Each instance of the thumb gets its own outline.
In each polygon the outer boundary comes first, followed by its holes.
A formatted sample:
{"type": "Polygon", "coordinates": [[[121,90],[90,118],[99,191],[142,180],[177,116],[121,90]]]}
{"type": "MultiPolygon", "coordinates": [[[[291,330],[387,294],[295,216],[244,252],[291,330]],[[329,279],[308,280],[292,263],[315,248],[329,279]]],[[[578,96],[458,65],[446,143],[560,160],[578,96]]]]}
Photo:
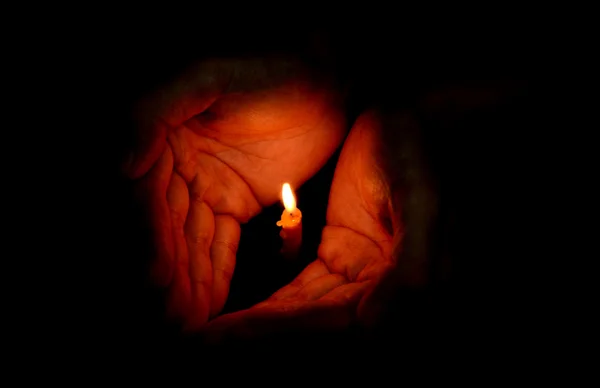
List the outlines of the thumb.
{"type": "Polygon", "coordinates": [[[168,130],[166,123],[160,123],[153,125],[140,125],[135,127],[134,149],[130,151],[123,166],[124,174],[131,179],[137,179],[146,174],[159,158],[165,149],[168,130]]]}

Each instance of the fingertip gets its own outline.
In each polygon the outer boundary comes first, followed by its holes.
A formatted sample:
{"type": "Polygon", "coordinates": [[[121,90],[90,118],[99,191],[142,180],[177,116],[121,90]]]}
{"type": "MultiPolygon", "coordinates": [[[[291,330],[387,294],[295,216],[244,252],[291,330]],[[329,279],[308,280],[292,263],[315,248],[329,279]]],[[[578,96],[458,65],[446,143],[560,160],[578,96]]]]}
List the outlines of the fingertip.
{"type": "Polygon", "coordinates": [[[135,180],[140,178],[145,175],[159,158],[162,151],[160,148],[158,151],[152,153],[140,158],[140,157],[133,156],[129,163],[126,167],[124,171],[126,176],[130,179],[135,180]]]}
{"type": "Polygon", "coordinates": [[[134,152],[130,152],[122,165],[122,173],[128,178],[132,180],[138,179],[145,175],[150,169],[154,163],[158,159],[159,155],[158,155],[150,162],[145,162],[140,163],[134,152]]]}

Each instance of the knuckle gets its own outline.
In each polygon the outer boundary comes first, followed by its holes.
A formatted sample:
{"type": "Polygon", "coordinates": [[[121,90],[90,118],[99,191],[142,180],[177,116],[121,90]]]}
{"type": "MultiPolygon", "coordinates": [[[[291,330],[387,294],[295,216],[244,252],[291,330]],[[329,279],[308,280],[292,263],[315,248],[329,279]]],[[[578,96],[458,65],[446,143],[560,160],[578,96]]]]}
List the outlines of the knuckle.
{"type": "Polygon", "coordinates": [[[194,245],[208,245],[210,241],[210,236],[204,233],[197,233],[192,235],[188,235],[188,242],[194,245]]]}
{"type": "Polygon", "coordinates": [[[233,270],[232,270],[228,268],[222,268],[217,270],[221,275],[221,276],[225,281],[230,282],[233,277],[233,270]]]}
{"type": "MultiPolygon", "coordinates": [[[[190,275],[190,282],[195,285],[200,287],[205,293],[209,290],[210,290],[212,286],[212,282],[208,279],[199,277],[197,275],[191,274],[190,275]]],[[[209,294],[205,294],[204,297],[209,294]]]]}
{"type": "Polygon", "coordinates": [[[229,241],[221,240],[215,240],[214,242],[215,246],[222,246],[234,255],[236,255],[238,247],[238,245],[229,241]]]}
{"type": "Polygon", "coordinates": [[[178,212],[172,209],[171,210],[171,221],[175,232],[183,232],[183,228],[185,224],[185,218],[181,216],[178,212]]]}
{"type": "Polygon", "coordinates": [[[203,193],[200,193],[196,191],[192,191],[191,193],[190,191],[190,202],[197,204],[202,204],[205,202],[203,193]]]}

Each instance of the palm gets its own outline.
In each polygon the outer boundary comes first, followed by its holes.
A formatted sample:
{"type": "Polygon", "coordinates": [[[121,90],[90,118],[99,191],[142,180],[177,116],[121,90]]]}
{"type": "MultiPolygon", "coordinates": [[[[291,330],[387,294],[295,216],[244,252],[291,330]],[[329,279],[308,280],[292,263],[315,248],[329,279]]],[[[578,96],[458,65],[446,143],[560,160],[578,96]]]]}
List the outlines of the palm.
{"type": "Polygon", "coordinates": [[[225,315],[211,322],[205,330],[208,336],[215,340],[224,335],[241,335],[245,333],[256,335],[256,330],[262,330],[266,333],[281,328],[298,325],[304,328],[313,324],[321,328],[334,328],[346,325],[355,318],[358,304],[365,295],[394,264],[393,250],[402,233],[400,225],[390,217],[390,197],[384,176],[378,170],[376,157],[379,144],[378,130],[375,117],[368,114],[362,116],[353,127],[346,141],[336,169],[330,195],[326,226],[323,231],[317,259],[306,268],[293,282],[279,290],[267,300],[247,310],[225,315]],[[386,225],[385,216],[390,218],[390,223],[386,225]],[[248,327],[254,328],[250,333],[248,327]]]}
{"type": "Polygon", "coordinates": [[[205,201],[217,213],[230,215],[240,222],[244,222],[259,212],[262,206],[270,205],[279,198],[282,184],[288,182],[297,187],[314,174],[326,161],[340,142],[344,132],[344,122],[331,97],[328,90],[302,90],[301,85],[290,83],[275,89],[223,96],[200,115],[194,117],[176,129],[169,137],[169,142],[175,158],[175,169],[190,185],[196,176],[201,181],[197,185],[205,201]]]}
{"type": "MultiPolygon", "coordinates": [[[[323,165],[342,139],[345,128],[338,101],[327,84],[320,84],[298,65],[296,70],[277,78],[277,83],[256,76],[255,72],[239,73],[239,63],[231,68],[235,74],[228,77],[227,89],[204,95],[202,99],[186,98],[186,93],[181,93],[179,107],[168,111],[161,120],[172,123],[160,157],[142,185],[151,198],[157,244],[160,253],[156,273],[169,288],[171,315],[186,319],[190,327],[199,327],[222,309],[227,297],[231,277],[235,264],[235,254],[240,232],[239,224],[245,222],[278,199],[282,183],[289,182],[296,188],[309,178],[323,165]],[[179,123],[170,117],[177,115],[184,117],[179,123]]],[[[248,67],[268,68],[272,64],[252,63],[248,67]]]]}

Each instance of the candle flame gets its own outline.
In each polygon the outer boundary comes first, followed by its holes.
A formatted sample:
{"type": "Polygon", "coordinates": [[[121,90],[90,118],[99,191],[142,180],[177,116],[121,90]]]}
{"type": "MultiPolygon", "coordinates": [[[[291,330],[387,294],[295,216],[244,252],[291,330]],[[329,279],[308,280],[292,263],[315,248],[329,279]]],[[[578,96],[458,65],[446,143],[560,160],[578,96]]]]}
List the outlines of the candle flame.
{"type": "Polygon", "coordinates": [[[296,209],[296,201],[290,185],[288,184],[290,183],[285,183],[283,184],[282,193],[282,197],[284,206],[287,211],[291,213],[292,212],[296,209]]]}

